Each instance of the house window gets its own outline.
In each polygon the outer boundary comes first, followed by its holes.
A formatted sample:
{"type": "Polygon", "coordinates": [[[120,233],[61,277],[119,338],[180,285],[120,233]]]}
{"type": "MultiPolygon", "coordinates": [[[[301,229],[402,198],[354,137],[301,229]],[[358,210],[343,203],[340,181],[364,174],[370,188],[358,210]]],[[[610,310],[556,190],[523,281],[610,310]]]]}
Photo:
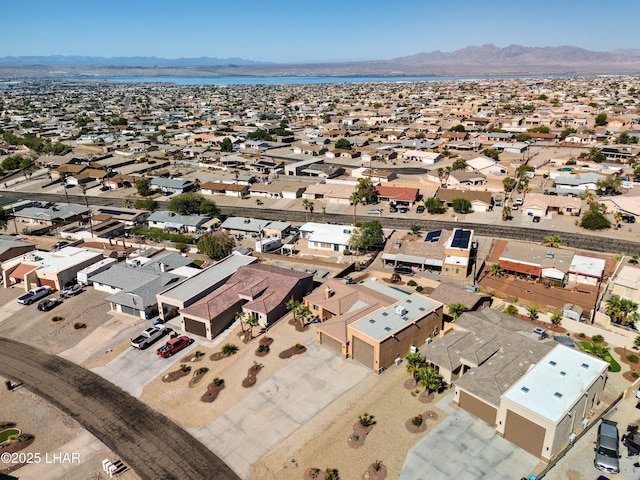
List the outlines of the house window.
{"type": "Polygon", "coordinates": [[[315,311],[319,311],[319,306],[317,305],[313,305],[313,310],[315,311]]]}
{"type": "Polygon", "coordinates": [[[456,274],[460,274],[461,273],[461,269],[457,268],[456,268],[455,272],[456,274]]]}

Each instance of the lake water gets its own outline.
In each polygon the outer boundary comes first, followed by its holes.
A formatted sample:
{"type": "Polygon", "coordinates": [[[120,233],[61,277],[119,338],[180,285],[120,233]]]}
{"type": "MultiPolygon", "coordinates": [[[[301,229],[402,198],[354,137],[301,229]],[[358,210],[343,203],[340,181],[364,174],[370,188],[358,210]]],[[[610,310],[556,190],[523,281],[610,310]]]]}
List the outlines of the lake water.
{"type": "Polygon", "coordinates": [[[153,76],[103,77],[81,77],[77,79],[90,80],[104,80],[112,82],[131,83],[172,83],[178,85],[296,85],[319,84],[358,83],[375,83],[430,82],[499,79],[548,78],[553,77],[570,77],[575,75],[561,74],[563,75],[525,75],[503,76],[379,76],[231,76],[211,77],[153,76]]]}

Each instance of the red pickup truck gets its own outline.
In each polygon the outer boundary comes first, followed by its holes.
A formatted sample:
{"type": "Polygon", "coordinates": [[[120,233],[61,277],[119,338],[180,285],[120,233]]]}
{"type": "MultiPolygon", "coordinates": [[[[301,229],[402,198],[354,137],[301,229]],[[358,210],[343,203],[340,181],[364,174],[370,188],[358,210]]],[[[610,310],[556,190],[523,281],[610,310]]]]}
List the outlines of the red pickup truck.
{"type": "Polygon", "coordinates": [[[162,347],[158,348],[156,354],[164,358],[167,358],[185,348],[191,344],[193,340],[188,337],[183,335],[171,339],[164,345],[162,347]]]}

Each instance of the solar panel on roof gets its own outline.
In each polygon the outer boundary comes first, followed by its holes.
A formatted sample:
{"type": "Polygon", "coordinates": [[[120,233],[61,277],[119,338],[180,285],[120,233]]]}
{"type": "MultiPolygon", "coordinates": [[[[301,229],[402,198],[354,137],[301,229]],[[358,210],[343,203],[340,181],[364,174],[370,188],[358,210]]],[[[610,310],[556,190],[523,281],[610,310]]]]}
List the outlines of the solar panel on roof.
{"type": "Polygon", "coordinates": [[[438,241],[442,233],[442,230],[438,230],[434,231],[428,232],[425,238],[425,242],[434,242],[438,241]]]}
{"type": "Polygon", "coordinates": [[[468,248],[471,235],[471,230],[456,230],[452,241],[451,248],[460,248],[464,249],[468,248]]]}

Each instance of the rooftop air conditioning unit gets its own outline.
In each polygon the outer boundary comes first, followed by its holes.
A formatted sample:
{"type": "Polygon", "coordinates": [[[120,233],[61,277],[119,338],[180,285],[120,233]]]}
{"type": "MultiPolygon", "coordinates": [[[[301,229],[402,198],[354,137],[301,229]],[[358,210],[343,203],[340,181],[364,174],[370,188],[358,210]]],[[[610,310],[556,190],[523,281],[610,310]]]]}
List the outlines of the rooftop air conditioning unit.
{"type": "Polygon", "coordinates": [[[402,316],[406,314],[407,312],[406,308],[402,305],[397,305],[395,308],[395,313],[400,316],[402,316]]]}
{"type": "Polygon", "coordinates": [[[431,337],[427,337],[425,340],[425,344],[429,345],[430,344],[432,343],[432,339],[431,337]]]}

